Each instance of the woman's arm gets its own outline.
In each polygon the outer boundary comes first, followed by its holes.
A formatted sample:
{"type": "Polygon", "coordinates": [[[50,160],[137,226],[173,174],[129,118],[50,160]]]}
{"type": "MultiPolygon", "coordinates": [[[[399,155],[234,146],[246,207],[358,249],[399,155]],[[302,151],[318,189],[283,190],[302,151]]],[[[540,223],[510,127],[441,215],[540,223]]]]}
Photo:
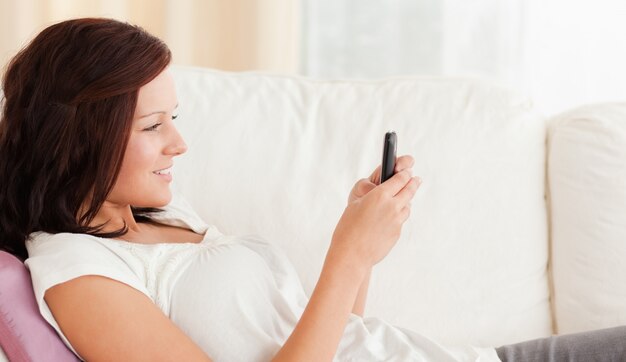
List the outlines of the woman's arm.
{"type": "Polygon", "coordinates": [[[284,345],[275,357],[273,361],[331,361],[335,354],[343,333],[351,311],[355,305],[360,287],[372,266],[384,258],[399,238],[402,226],[410,214],[409,204],[418,187],[418,181],[411,177],[410,170],[398,173],[386,182],[364,196],[349,203],[336,228],[317,284],[299,322],[284,345]]]}
{"type": "Polygon", "coordinates": [[[358,292],[360,282],[365,274],[365,270],[358,266],[347,263],[344,258],[329,253],[327,257],[318,282],[305,309],[296,327],[282,348],[272,361],[331,361],[334,356],[358,292]]]}
{"type": "Polygon", "coordinates": [[[357,297],[352,310],[352,313],[363,317],[366,303],[368,290],[369,282],[371,275],[372,268],[369,268],[366,273],[360,286],[357,297]]]}
{"type": "Polygon", "coordinates": [[[87,361],[201,361],[206,362],[211,360],[200,348],[163,314],[159,308],[144,294],[125,284],[102,276],[88,275],[76,278],[48,289],[44,298],[63,333],[80,356],[87,361]]]}
{"type": "MultiPolygon", "coordinates": [[[[352,202],[364,196],[379,184],[381,171],[380,165],[367,179],[361,179],[356,183],[351,191],[348,199],[348,203],[352,202]]],[[[363,317],[366,303],[372,268],[369,269],[361,284],[355,303],[351,312],[362,317],[363,317]]],[[[405,155],[400,157],[396,160],[394,172],[396,173],[412,167],[414,163],[414,158],[408,155],[405,155]]]]}

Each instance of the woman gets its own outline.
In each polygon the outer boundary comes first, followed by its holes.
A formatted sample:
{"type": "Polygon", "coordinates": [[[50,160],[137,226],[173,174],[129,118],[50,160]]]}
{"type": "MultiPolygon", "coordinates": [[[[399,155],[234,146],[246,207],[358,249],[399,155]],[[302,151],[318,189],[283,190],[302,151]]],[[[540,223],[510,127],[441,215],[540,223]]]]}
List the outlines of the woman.
{"type": "MultiPolygon", "coordinates": [[[[82,360],[101,360],[278,360],[300,361],[347,360],[498,360],[495,349],[447,348],[413,332],[392,327],[377,319],[362,319],[370,268],[385,257],[397,240],[410,212],[410,203],[421,180],[411,176],[412,157],[399,157],[395,176],[378,186],[380,168],[354,185],[347,206],[336,227],[318,282],[310,298],[306,297],[295,272],[285,256],[265,242],[254,237],[228,237],[201,221],[187,203],[169,192],[173,159],[188,149],[174,125],[177,102],[173,81],[167,69],[171,56],[166,44],[137,27],[109,19],[79,19],[56,24],[43,31],[9,63],[3,82],[5,95],[0,132],[0,247],[22,258],[29,267],[41,313],[82,360]]],[[[499,355],[528,357],[528,353],[551,353],[547,346],[563,339],[548,339],[499,349],[499,355]]]]}

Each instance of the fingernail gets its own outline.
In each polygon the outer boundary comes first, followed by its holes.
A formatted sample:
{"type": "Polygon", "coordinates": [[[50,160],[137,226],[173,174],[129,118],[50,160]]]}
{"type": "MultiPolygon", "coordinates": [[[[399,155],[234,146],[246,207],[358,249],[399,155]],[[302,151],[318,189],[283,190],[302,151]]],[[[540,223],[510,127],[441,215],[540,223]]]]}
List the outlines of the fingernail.
{"type": "Polygon", "coordinates": [[[419,177],[418,176],[414,177],[414,178],[418,184],[421,184],[422,183],[422,179],[419,177]]]}

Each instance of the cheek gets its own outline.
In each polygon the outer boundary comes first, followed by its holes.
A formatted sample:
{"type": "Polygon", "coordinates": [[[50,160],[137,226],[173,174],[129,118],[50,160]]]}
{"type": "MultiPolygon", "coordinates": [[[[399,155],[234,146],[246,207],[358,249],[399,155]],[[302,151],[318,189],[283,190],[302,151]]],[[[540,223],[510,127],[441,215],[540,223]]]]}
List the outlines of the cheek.
{"type": "Polygon", "coordinates": [[[158,140],[152,137],[140,137],[144,135],[135,135],[128,143],[117,180],[108,198],[110,202],[122,204],[128,204],[139,207],[161,207],[167,204],[171,198],[171,194],[167,188],[168,184],[152,173],[152,172],[158,168],[161,155],[159,147],[158,140]]]}
{"type": "Polygon", "coordinates": [[[147,142],[134,142],[131,140],[127,147],[120,171],[119,179],[124,179],[125,183],[129,184],[133,184],[133,179],[147,175],[151,173],[155,162],[155,153],[151,151],[154,148],[147,142]]]}

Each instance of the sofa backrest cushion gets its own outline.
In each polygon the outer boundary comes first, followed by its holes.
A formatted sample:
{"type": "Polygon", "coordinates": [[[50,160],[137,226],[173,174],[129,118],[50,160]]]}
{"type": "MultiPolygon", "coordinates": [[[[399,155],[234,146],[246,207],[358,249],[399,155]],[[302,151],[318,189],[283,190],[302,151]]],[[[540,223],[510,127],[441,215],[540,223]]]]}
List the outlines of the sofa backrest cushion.
{"type": "Polygon", "coordinates": [[[0,251],[0,346],[9,361],[56,361],[61,362],[78,361],[77,357],[68,349],[54,330],[44,319],[39,312],[33,291],[29,272],[22,262],[14,256],[4,251],[0,251]]]}
{"type": "Polygon", "coordinates": [[[573,333],[592,329],[605,328],[626,324],[626,102],[588,105],[560,114],[549,121],[549,139],[548,172],[550,203],[552,222],[552,251],[551,266],[554,282],[554,298],[556,326],[559,333],[573,333]]]}
{"type": "Polygon", "coordinates": [[[415,158],[414,173],[424,180],[412,203],[412,213],[395,248],[374,269],[365,313],[450,343],[473,343],[479,345],[495,345],[551,334],[551,322],[547,268],[548,252],[545,189],[545,120],[535,114],[529,101],[503,89],[474,80],[408,77],[368,81],[328,81],[258,73],[228,73],[196,68],[174,67],[180,115],[176,122],[190,150],[174,161],[174,184],[206,221],[228,234],[256,233],[283,249],[294,264],[309,294],[315,285],[336,224],[346,204],[350,190],[358,178],[367,177],[381,161],[384,132],[392,128],[398,134],[398,154],[412,154],[415,158]]]}

